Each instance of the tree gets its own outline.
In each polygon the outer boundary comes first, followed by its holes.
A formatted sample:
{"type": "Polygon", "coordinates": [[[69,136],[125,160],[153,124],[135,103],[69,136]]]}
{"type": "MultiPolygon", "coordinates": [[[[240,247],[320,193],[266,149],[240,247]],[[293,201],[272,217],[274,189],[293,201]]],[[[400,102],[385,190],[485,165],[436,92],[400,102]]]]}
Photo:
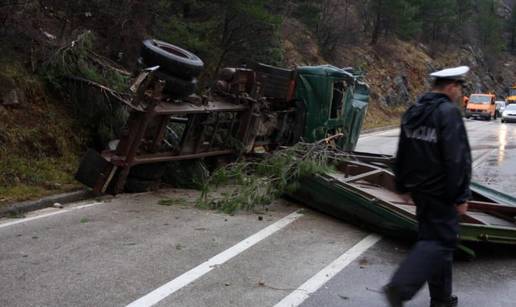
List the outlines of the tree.
{"type": "Polygon", "coordinates": [[[165,14],[161,14],[154,31],[160,38],[187,48],[196,53],[205,61],[208,71],[212,74],[219,70],[222,65],[237,65],[261,61],[273,64],[281,64],[282,58],[278,29],[282,20],[280,16],[272,13],[270,9],[278,7],[270,0],[251,0],[247,1],[227,0],[210,1],[206,0],[185,0],[181,1],[164,1],[163,5],[165,14]]]}
{"type": "Polygon", "coordinates": [[[322,51],[327,54],[332,54],[338,46],[344,42],[350,41],[356,34],[356,27],[351,20],[352,10],[358,0],[329,0],[313,1],[304,0],[300,1],[296,1],[296,5],[293,16],[300,20],[311,30],[315,33],[322,51]]]}
{"type": "Polygon", "coordinates": [[[365,3],[373,17],[372,20],[371,44],[376,44],[381,35],[391,33],[399,36],[405,39],[413,38],[420,31],[421,25],[419,21],[415,18],[418,11],[418,7],[408,0],[393,0],[389,1],[383,0],[370,0],[365,3]]]}
{"type": "Polygon", "coordinates": [[[432,43],[438,41],[448,41],[449,37],[456,26],[460,12],[458,12],[458,6],[457,1],[443,0],[420,0],[419,17],[422,23],[422,37],[424,41],[427,41],[432,43]]]}
{"type": "Polygon", "coordinates": [[[489,53],[487,54],[497,53],[503,49],[502,24],[502,19],[496,13],[497,3],[493,0],[478,0],[477,5],[477,15],[476,19],[477,25],[477,31],[480,45],[489,53]]]}
{"type": "Polygon", "coordinates": [[[515,54],[516,52],[516,6],[513,6],[511,13],[511,16],[508,22],[507,28],[509,35],[509,39],[508,48],[511,53],[515,54]]]}

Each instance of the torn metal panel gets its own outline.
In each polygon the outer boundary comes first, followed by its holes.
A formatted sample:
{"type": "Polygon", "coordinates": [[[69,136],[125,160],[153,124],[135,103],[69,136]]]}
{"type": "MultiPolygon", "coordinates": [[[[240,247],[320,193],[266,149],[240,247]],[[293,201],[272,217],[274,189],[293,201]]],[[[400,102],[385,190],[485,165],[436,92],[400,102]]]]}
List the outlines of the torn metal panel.
{"type": "MultiPolygon", "coordinates": [[[[335,172],[309,177],[302,179],[299,190],[291,194],[292,197],[309,206],[333,216],[396,237],[415,239],[417,234],[416,207],[412,201],[407,202],[395,191],[394,174],[386,168],[363,162],[351,161],[339,163],[335,172]]],[[[516,244],[516,206],[508,204],[485,201],[483,196],[474,192],[467,214],[461,217],[460,228],[460,241],[465,242],[487,242],[503,244],[516,244]]]]}

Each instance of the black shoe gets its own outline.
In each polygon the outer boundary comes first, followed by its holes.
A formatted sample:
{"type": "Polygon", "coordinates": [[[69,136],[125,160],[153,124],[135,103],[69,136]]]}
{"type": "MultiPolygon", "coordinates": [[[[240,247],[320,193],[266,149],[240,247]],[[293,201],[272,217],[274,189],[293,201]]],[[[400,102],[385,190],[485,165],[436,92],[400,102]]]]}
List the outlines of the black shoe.
{"type": "Polygon", "coordinates": [[[441,300],[437,300],[431,299],[430,307],[456,307],[458,304],[458,297],[453,295],[448,299],[443,301],[441,300]]]}
{"type": "Polygon", "coordinates": [[[386,298],[388,302],[390,307],[403,307],[403,302],[401,298],[400,297],[399,293],[395,287],[388,285],[383,288],[383,290],[386,298]]]}

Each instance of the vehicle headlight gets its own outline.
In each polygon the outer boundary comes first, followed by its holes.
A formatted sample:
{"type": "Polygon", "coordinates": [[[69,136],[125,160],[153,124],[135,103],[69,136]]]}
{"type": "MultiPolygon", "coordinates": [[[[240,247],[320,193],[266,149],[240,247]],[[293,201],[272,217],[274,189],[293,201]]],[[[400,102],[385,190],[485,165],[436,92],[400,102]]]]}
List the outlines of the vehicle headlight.
{"type": "Polygon", "coordinates": [[[503,117],[508,116],[508,112],[506,111],[505,110],[502,114],[502,116],[505,116],[503,117]]]}

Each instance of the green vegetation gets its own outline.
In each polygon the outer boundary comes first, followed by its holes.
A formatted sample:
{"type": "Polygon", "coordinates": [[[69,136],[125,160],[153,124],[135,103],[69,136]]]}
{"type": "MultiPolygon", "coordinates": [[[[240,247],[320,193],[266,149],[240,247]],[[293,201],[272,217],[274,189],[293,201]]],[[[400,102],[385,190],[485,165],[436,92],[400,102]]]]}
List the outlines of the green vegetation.
{"type": "Polygon", "coordinates": [[[310,175],[331,171],[332,148],[323,141],[317,143],[299,143],[291,147],[278,150],[261,160],[253,161],[241,160],[216,170],[205,183],[197,203],[198,207],[216,209],[231,214],[239,210],[252,210],[258,205],[266,206],[284,193],[295,191],[301,178],[310,175]],[[222,192],[220,197],[215,196],[212,190],[229,183],[229,188],[222,192]]]}
{"type": "Polygon", "coordinates": [[[61,89],[67,85],[67,79],[70,77],[81,77],[98,83],[120,92],[127,92],[129,88],[129,80],[130,74],[121,68],[116,67],[117,65],[111,61],[93,52],[95,38],[93,32],[87,31],[80,35],[68,45],[59,49],[51,55],[51,57],[41,66],[40,71],[49,83],[56,88],[61,89]]]}
{"type": "Polygon", "coordinates": [[[283,57],[280,42],[279,29],[282,19],[278,12],[273,10],[279,5],[270,0],[252,0],[243,2],[235,0],[213,1],[204,0],[186,1],[162,1],[160,9],[161,13],[154,27],[155,35],[159,38],[186,48],[200,56],[205,62],[208,76],[212,76],[223,66],[232,66],[257,62],[263,62],[274,65],[281,64],[283,57]]]}
{"type": "Polygon", "coordinates": [[[316,35],[323,50],[327,52],[333,52],[340,44],[367,40],[372,46],[390,37],[395,37],[407,40],[413,40],[431,44],[442,50],[442,45],[466,44],[477,45],[483,48],[487,54],[498,53],[507,48],[514,50],[516,33],[516,16],[506,21],[500,14],[500,2],[493,0],[389,0],[344,1],[330,0],[317,1],[305,0],[291,1],[295,4],[291,15],[306,24],[316,35]],[[509,42],[504,41],[504,30],[512,37],[509,42]]]}
{"type": "Polygon", "coordinates": [[[0,204],[29,199],[55,193],[73,190],[79,187],[72,177],[77,167],[80,149],[79,145],[83,142],[81,129],[77,128],[73,120],[64,108],[46,96],[42,82],[28,72],[20,65],[5,59],[0,65],[0,79],[13,81],[20,96],[20,105],[9,109],[0,106],[0,204]]]}
{"type": "Polygon", "coordinates": [[[101,149],[105,148],[109,141],[117,138],[120,130],[125,124],[128,118],[128,112],[120,101],[129,95],[130,74],[109,60],[93,52],[94,48],[94,35],[88,31],[79,36],[68,45],[57,50],[52,55],[41,67],[40,71],[45,80],[65,98],[70,102],[69,106],[80,126],[89,132],[89,144],[101,149]]]}
{"type": "Polygon", "coordinates": [[[505,48],[509,44],[505,44],[503,39],[503,27],[502,20],[497,15],[497,3],[492,0],[483,0],[478,2],[478,10],[479,12],[475,20],[477,24],[480,44],[489,55],[493,53],[497,54],[505,48]]]}

